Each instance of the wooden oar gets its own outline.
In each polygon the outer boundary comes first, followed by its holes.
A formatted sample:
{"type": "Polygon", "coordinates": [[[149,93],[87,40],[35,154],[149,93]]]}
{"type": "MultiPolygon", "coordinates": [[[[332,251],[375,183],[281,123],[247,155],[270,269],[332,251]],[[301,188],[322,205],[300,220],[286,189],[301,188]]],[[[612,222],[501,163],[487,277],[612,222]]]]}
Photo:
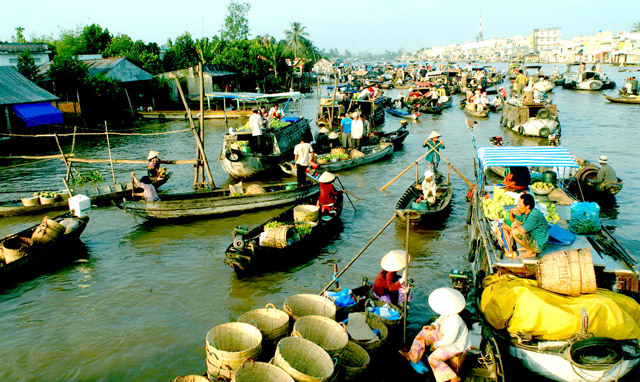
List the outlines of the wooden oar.
{"type": "Polygon", "coordinates": [[[448,163],[461,178],[471,187],[473,186],[457,169],[457,168],[450,163],[440,152],[437,152],[444,161],[448,163]]]}
{"type": "Polygon", "coordinates": [[[325,286],[319,294],[321,295],[333,285],[335,281],[339,279],[339,278],[358,258],[362,254],[378,237],[396,218],[395,214],[379,231],[360,251],[359,253],[355,255],[353,259],[339,272],[329,284],[325,286]]]}
{"type": "Polygon", "coordinates": [[[406,219],[406,249],[404,278],[405,278],[404,298],[403,305],[403,344],[406,340],[407,313],[407,309],[408,303],[407,304],[408,297],[408,289],[409,267],[409,244],[410,222],[410,212],[406,219]]]}
{"type": "Polygon", "coordinates": [[[419,161],[426,157],[428,154],[435,150],[436,149],[432,148],[426,153],[417,159],[410,165],[404,170],[395,177],[381,188],[380,187],[380,191],[385,191],[386,189],[387,188],[404,174],[415,165],[417,165],[419,161]]]}
{"type": "Polygon", "coordinates": [[[348,193],[346,193],[346,190],[339,177],[337,175],[336,178],[340,184],[340,187],[341,185],[343,192],[344,190],[347,195],[347,198],[352,206],[354,210],[354,211],[358,211],[357,210],[350,197],[348,193]]]}

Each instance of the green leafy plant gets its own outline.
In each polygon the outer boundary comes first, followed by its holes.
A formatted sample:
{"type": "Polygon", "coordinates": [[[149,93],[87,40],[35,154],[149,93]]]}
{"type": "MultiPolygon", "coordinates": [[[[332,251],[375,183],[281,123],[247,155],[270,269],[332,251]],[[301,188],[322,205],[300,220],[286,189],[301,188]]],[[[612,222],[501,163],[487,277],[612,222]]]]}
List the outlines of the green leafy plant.
{"type": "Polygon", "coordinates": [[[99,170],[94,170],[85,174],[79,173],[72,179],[71,183],[76,185],[80,185],[89,182],[98,182],[103,180],[103,177],[99,170]]]}

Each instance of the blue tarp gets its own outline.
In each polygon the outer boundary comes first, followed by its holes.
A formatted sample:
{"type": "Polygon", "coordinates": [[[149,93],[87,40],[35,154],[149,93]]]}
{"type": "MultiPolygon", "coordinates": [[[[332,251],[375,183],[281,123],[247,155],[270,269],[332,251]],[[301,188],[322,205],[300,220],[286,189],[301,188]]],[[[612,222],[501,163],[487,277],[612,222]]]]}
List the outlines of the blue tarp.
{"type": "Polygon", "coordinates": [[[48,124],[64,123],[63,122],[62,112],[49,103],[40,103],[16,105],[13,106],[14,113],[23,120],[25,121],[27,127],[30,127],[48,124]]]}

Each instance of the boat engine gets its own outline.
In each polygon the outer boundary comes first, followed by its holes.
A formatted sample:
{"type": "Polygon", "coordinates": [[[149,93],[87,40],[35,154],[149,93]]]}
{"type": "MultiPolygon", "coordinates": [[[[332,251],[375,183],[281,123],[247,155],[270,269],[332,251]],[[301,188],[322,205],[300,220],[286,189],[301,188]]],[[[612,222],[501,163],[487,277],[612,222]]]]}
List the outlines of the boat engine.
{"type": "Polygon", "coordinates": [[[237,226],[234,228],[233,235],[233,239],[232,243],[233,247],[239,250],[242,250],[245,246],[244,234],[245,235],[249,234],[249,229],[245,227],[237,226]]]}
{"type": "Polygon", "coordinates": [[[454,269],[450,272],[449,276],[452,284],[452,288],[457,290],[461,293],[466,297],[470,289],[470,272],[463,271],[454,269]]]}
{"type": "Polygon", "coordinates": [[[492,144],[496,146],[502,146],[503,144],[503,140],[502,136],[494,136],[489,139],[492,144]]]}

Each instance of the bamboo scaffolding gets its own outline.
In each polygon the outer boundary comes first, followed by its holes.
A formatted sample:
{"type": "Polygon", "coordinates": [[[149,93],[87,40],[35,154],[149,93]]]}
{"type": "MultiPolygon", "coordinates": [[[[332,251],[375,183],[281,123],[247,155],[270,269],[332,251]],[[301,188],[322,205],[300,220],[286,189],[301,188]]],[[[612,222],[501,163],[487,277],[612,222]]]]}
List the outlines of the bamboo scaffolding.
{"type": "MultiPolygon", "coordinates": [[[[110,159],[97,159],[81,158],[69,157],[70,154],[67,154],[67,159],[69,162],[88,163],[110,163],[110,159]]],[[[147,160],[120,159],[112,159],[111,161],[115,164],[142,164],[144,165],[149,164],[147,160]]],[[[163,159],[162,162],[166,164],[183,165],[192,165],[197,163],[197,160],[193,159],[179,160],[167,160],[163,159]]],[[[60,154],[55,158],[51,158],[54,159],[61,158],[60,154]]]]}

